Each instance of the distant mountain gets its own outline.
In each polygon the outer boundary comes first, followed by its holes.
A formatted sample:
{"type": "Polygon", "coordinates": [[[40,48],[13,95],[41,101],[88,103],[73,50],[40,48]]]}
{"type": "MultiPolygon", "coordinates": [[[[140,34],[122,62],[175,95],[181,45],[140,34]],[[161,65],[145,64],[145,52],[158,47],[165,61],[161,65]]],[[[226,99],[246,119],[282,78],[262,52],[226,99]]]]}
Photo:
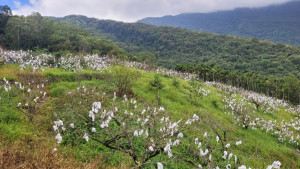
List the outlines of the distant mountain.
{"type": "Polygon", "coordinates": [[[284,4],[258,8],[239,8],[234,10],[209,13],[198,13],[184,14],[173,16],[168,16],[153,18],[146,18],[138,21],[138,22],[160,26],[168,26],[185,28],[190,30],[215,33],[219,34],[234,35],[238,36],[255,37],[264,40],[270,40],[276,42],[280,42],[296,46],[300,46],[300,1],[293,1],[284,4]]]}
{"type": "Polygon", "coordinates": [[[182,28],[162,27],[158,27],[141,23],[126,23],[107,20],[101,20],[93,18],[89,18],[82,16],[71,15],[63,18],[55,18],[56,21],[65,21],[78,26],[87,30],[94,35],[105,39],[109,39],[113,41],[128,52],[130,52],[134,55],[137,53],[146,51],[154,54],[158,61],[158,64],[169,68],[173,67],[177,64],[190,63],[202,63],[219,65],[221,68],[234,70],[249,71],[253,71],[259,74],[270,75],[276,75],[281,76],[291,73],[300,78],[300,48],[285,45],[281,43],[276,44],[269,41],[260,41],[256,38],[253,39],[207,33],[190,31],[182,28]]]}

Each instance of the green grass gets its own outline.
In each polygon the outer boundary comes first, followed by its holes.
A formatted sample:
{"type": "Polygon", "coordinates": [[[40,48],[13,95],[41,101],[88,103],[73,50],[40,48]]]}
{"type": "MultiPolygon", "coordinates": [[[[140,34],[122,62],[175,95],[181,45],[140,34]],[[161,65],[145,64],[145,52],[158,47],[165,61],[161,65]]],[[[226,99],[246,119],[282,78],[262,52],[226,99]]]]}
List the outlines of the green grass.
{"type": "MultiPolygon", "coordinates": [[[[286,143],[279,143],[277,138],[263,131],[248,129],[243,129],[240,127],[236,127],[236,131],[232,133],[233,137],[238,141],[240,139],[243,143],[240,148],[236,153],[242,156],[241,163],[256,168],[265,168],[277,160],[281,162],[285,168],[296,168],[300,167],[300,158],[295,151],[295,149],[300,148],[291,146],[286,143]],[[258,152],[255,154],[256,148],[258,152]]],[[[208,89],[212,91],[209,95],[198,100],[199,104],[195,105],[190,101],[189,92],[184,89],[184,86],[190,87],[190,85],[185,81],[179,79],[180,84],[178,89],[172,85],[172,79],[161,76],[162,82],[165,86],[160,92],[162,99],[162,104],[171,115],[174,118],[181,118],[184,116],[189,116],[195,113],[199,115],[209,116],[219,120],[229,127],[233,123],[231,115],[226,115],[223,110],[224,106],[222,102],[222,97],[220,97],[216,94],[224,95],[225,94],[218,89],[203,85],[203,88],[208,89]],[[213,103],[214,101],[217,106],[217,108],[213,103]]],[[[155,91],[151,91],[151,88],[148,83],[155,78],[153,73],[142,73],[142,77],[138,80],[136,85],[134,88],[134,92],[139,96],[147,99],[147,100],[155,102],[155,91]]],[[[288,113],[282,109],[281,109],[273,114],[267,114],[258,112],[258,117],[263,117],[267,119],[277,120],[281,120],[285,119],[286,121],[290,120],[293,116],[292,114],[288,113]]],[[[209,130],[209,126],[204,126],[203,131],[209,130]]]]}
{"type": "MultiPolygon", "coordinates": [[[[185,91],[184,86],[189,86],[188,82],[187,82],[183,80],[179,79],[179,84],[180,82],[179,88],[174,87],[172,84],[172,78],[165,77],[161,76],[162,82],[164,86],[159,92],[159,96],[161,97],[161,106],[165,107],[168,111],[172,113],[173,118],[180,119],[184,113],[187,116],[193,115],[195,113],[199,112],[199,108],[196,107],[192,105],[193,104],[187,100],[189,100],[189,96],[187,91],[185,91]]],[[[149,102],[157,105],[158,103],[156,97],[156,91],[149,84],[149,82],[153,80],[155,74],[153,73],[148,73],[142,72],[140,77],[133,88],[133,92],[139,97],[141,97],[145,99],[149,102]]]]}
{"type": "Polygon", "coordinates": [[[29,123],[28,120],[25,115],[24,115],[16,108],[17,102],[18,104],[17,100],[13,99],[8,99],[6,92],[2,89],[0,89],[0,94],[1,98],[0,103],[0,137],[4,139],[5,140],[11,141],[20,140],[29,140],[33,138],[35,134],[34,133],[34,126],[29,123]]]}
{"type": "Polygon", "coordinates": [[[96,78],[101,78],[101,76],[102,74],[98,71],[88,69],[78,72],[65,71],[61,69],[57,68],[47,68],[43,73],[44,76],[52,81],[66,81],[73,82],[77,81],[90,80],[96,78]]]}
{"type": "Polygon", "coordinates": [[[19,66],[14,64],[6,64],[8,65],[4,65],[0,66],[0,81],[1,79],[1,82],[4,77],[8,80],[16,80],[17,78],[18,73],[19,73],[24,71],[20,71],[19,66]]]}
{"type": "MultiPolygon", "coordinates": [[[[211,93],[203,97],[194,97],[196,93],[190,92],[191,84],[181,79],[177,79],[179,84],[178,86],[173,86],[174,78],[165,76],[160,76],[164,87],[158,92],[161,99],[161,106],[165,107],[166,111],[171,118],[176,120],[189,117],[195,113],[205,120],[205,118],[210,117],[220,124],[227,128],[234,125],[236,129],[229,135],[236,141],[242,140],[243,144],[233,151],[240,159],[239,164],[250,166],[254,168],[265,168],[273,162],[279,160],[282,164],[283,168],[300,168],[300,157],[295,150],[300,148],[286,143],[280,143],[277,138],[263,131],[250,129],[244,129],[234,124],[233,116],[224,114],[224,104],[222,101],[223,96],[227,94],[215,88],[196,82],[200,86],[211,91],[211,93]]],[[[117,89],[110,81],[103,78],[94,78],[94,75],[105,77],[100,72],[88,70],[80,73],[69,72],[50,68],[41,74],[47,78],[53,79],[48,86],[50,92],[48,102],[59,97],[64,93],[73,90],[82,85],[97,87],[103,92],[112,94],[117,89]]],[[[8,106],[8,100],[5,100],[3,89],[0,94],[4,98],[0,100],[0,121],[0,135],[6,139],[13,140],[28,138],[33,137],[35,131],[35,126],[27,121],[26,118],[13,107],[8,106]]],[[[68,142],[61,146],[66,153],[66,156],[70,155],[74,155],[79,161],[86,162],[101,155],[105,165],[117,166],[121,163],[130,163],[127,156],[121,153],[109,150],[101,145],[91,141],[90,143],[79,142],[72,146],[68,142]]],[[[140,77],[136,82],[133,88],[133,92],[136,97],[143,99],[154,105],[159,105],[156,96],[156,92],[149,83],[154,79],[155,73],[147,73],[140,70],[140,77]]],[[[287,113],[283,108],[271,115],[260,112],[256,113],[258,117],[280,121],[283,120],[289,121],[293,118],[293,114],[287,113]]],[[[0,78],[7,77],[17,80],[17,76],[20,72],[15,65],[0,66],[0,78]]],[[[192,133],[190,134],[201,135],[206,131],[212,133],[209,125],[203,123],[198,125],[201,129],[200,133],[192,133]]],[[[47,131],[49,136],[54,138],[55,134],[51,131],[47,131]]],[[[164,167],[174,168],[174,166],[167,166],[173,164],[169,164],[164,167]]],[[[149,165],[148,168],[155,168],[155,165],[149,165]]],[[[46,119],[50,124],[52,119],[46,119]]],[[[157,158],[164,159],[165,155],[157,158]]],[[[47,108],[51,109],[51,104],[49,104],[47,108]]],[[[16,99],[13,104],[17,104],[16,99]]],[[[230,143],[234,146],[235,142],[230,143]]],[[[179,168],[184,166],[176,166],[179,168]]]]}

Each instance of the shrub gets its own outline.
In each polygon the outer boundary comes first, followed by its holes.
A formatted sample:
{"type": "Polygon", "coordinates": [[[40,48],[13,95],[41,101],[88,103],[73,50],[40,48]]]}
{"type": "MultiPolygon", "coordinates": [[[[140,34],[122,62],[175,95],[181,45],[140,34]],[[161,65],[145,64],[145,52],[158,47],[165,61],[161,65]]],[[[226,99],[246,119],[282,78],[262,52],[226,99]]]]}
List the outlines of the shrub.
{"type": "Polygon", "coordinates": [[[179,88],[179,86],[180,84],[178,79],[177,78],[173,78],[172,85],[177,88],[179,88]]]}
{"type": "Polygon", "coordinates": [[[121,66],[116,66],[111,69],[108,77],[109,78],[108,80],[112,82],[117,88],[117,93],[116,91],[117,96],[129,95],[133,95],[132,88],[136,80],[139,78],[140,74],[135,70],[121,66]]]}

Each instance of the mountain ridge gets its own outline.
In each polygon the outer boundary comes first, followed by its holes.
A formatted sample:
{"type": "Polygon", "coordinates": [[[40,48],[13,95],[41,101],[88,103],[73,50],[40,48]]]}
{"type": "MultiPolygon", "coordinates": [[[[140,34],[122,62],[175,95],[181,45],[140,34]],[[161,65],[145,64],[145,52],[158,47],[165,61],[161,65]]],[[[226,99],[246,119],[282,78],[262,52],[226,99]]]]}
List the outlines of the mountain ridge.
{"type": "Polygon", "coordinates": [[[300,7],[300,1],[294,1],[283,4],[259,8],[237,8],[233,10],[207,13],[186,13],[173,16],[168,15],[161,17],[155,17],[145,18],[136,22],[150,24],[158,26],[166,26],[179,27],[191,30],[221,34],[250,37],[255,37],[264,40],[269,40],[289,44],[296,46],[300,46],[300,32],[298,28],[300,27],[300,7]]]}
{"type": "Polygon", "coordinates": [[[108,39],[113,41],[120,47],[128,52],[134,53],[146,51],[153,53],[157,59],[160,66],[164,66],[170,68],[174,68],[176,64],[189,63],[200,63],[220,65],[223,69],[243,70],[254,71],[261,74],[285,75],[291,73],[299,77],[299,69],[297,65],[299,58],[299,49],[291,46],[285,45],[281,43],[276,44],[269,41],[260,41],[257,39],[253,39],[242,37],[212,34],[212,33],[195,32],[180,28],[166,27],[158,27],[141,23],[127,23],[90,18],[83,16],[70,15],[63,18],[56,18],[56,21],[65,21],[85,29],[94,35],[104,39],[108,39]]]}

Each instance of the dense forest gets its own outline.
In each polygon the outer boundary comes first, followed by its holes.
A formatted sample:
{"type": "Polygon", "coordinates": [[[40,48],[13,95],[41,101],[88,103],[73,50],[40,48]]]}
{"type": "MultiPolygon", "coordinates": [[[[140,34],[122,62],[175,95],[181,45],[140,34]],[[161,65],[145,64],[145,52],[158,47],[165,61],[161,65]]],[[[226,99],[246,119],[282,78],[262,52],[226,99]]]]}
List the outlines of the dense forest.
{"type": "Polygon", "coordinates": [[[190,30],[208,32],[220,34],[234,35],[238,36],[255,37],[263,40],[267,39],[275,42],[279,42],[289,44],[296,46],[300,46],[300,1],[294,1],[283,4],[259,8],[240,8],[229,11],[221,11],[209,13],[190,13],[173,16],[168,16],[153,18],[146,18],[139,21],[138,22],[160,26],[169,26],[185,28],[190,30]]]}
{"type": "Polygon", "coordinates": [[[127,57],[128,55],[121,49],[116,45],[110,41],[101,39],[98,37],[94,37],[88,32],[82,29],[76,27],[66,22],[55,22],[48,18],[43,17],[38,13],[34,13],[26,17],[22,16],[12,16],[11,9],[7,6],[1,6],[0,13],[0,42],[1,46],[9,49],[18,50],[30,50],[42,52],[50,52],[58,55],[74,53],[96,53],[100,55],[112,55],[122,57],[127,57]]]}
{"type": "Polygon", "coordinates": [[[273,43],[269,41],[261,41],[255,38],[254,39],[197,32],[188,31],[180,28],[164,27],[159,27],[138,23],[125,23],[107,20],[100,20],[93,18],[88,18],[84,16],[72,16],[54,19],[68,22],[86,29],[94,35],[103,38],[111,39],[128,52],[138,52],[145,51],[152,52],[158,60],[158,65],[164,66],[170,68],[174,68],[176,64],[191,63],[202,63],[219,65],[221,68],[231,70],[242,70],[253,71],[258,74],[265,75],[269,75],[284,76],[290,73],[299,78],[300,76],[300,49],[280,43],[273,43]]]}
{"type": "Polygon", "coordinates": [[[253,72],[243,71],[232,71],[223,69],[218,66],[214,65],[200,64],[177,64],[175,70],[182,72],[195,73],[199,76],[198,77],[204,81],[212,81],[230,85],[239,88],[243,88],[247,90],[253,91],[257,93],[263,93],[268,96],[275,97],[279,99],[287,100],[295,104],[300,104],[300,80],[291,75],[284,77],[279,78],[275,76],[263,76],[257,75],[253,72]]]}

